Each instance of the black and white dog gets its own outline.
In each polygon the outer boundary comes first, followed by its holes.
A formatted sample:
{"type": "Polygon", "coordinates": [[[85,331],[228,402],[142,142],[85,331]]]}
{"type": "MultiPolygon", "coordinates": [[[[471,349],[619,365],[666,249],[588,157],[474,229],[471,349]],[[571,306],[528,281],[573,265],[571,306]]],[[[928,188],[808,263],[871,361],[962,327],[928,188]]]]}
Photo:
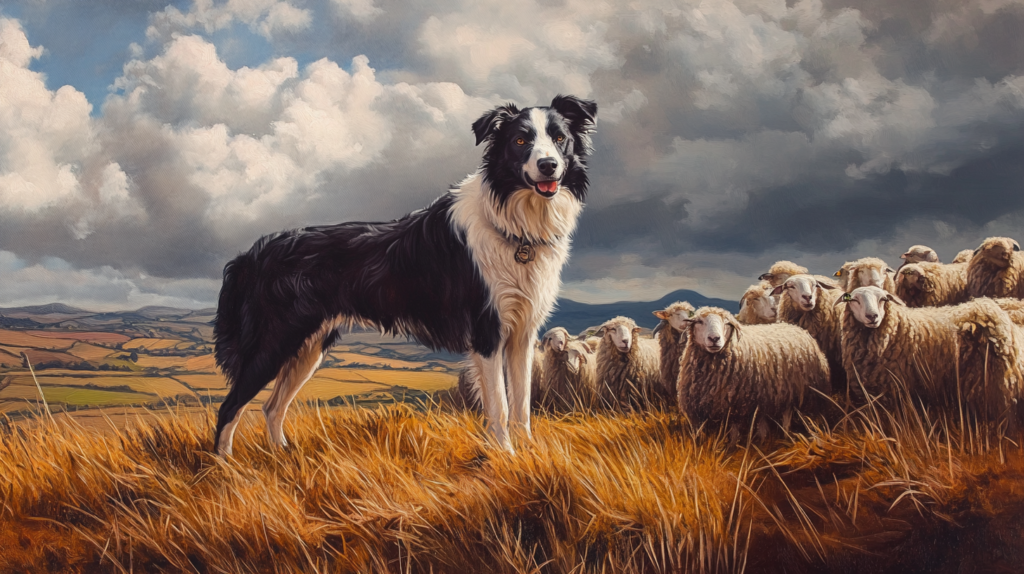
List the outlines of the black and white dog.
{"type": "Polygon", "coordinates": [[[265,236],[225,266],[215,325],[215,358],[232,386],[218,414],[215,444],[220,455],[231,454],[233,435],[243,408],[272,380],[276,381],[264,411],[272,444],[286,446],[283,424],[287,408],[340,336],[339,329],[356,325],[376,328],[387,334],[414,337],[428,347],[467,354],[480,376],[481,393],[490,431],[500,446],[510,451],[509,416],[529,434],[529,386],[536,333],[553,308],[560,286],[560,273],[569,256],[570,242],[588,187],[586,160],[592,149],[591,135],[596,125],[597,104],[570,96],[557,96],[549,106],[522,109],[510,104],[489,111],[472,124],[477,144],[487,142],[481,168],[428,207],[387,223],[346,223],[287,231],[265,236]]]}

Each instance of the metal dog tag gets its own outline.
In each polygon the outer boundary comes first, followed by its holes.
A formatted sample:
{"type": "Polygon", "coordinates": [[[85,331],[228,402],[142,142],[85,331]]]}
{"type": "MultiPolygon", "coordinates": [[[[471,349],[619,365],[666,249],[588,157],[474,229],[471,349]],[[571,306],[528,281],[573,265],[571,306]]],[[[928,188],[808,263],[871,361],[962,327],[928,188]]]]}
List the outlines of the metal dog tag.
{"type": "Polygon", "coordinates": [[[526,264],[534,260],[535,256],[535,250],[531,244],[524,242],[517,249],[514,256],[516,262],[522,264],[526,264]]]}

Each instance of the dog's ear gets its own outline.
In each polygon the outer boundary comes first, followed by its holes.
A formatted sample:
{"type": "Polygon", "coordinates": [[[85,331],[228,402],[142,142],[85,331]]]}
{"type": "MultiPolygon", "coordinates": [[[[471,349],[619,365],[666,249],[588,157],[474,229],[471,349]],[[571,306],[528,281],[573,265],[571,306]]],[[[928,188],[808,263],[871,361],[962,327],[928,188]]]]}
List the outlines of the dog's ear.
{"type": "Polygon", "coordinates": [[[593,144],[590,136],[596,128],[597,105],[594,101],[580,99],[570,95],[558,95],[552,101],[550,107],[567,119],[581,155],[587,155],[593,151],[593,144]]]}
{"type": "Polygon", "coordinates": [[[472,124],[472,129],[476,137],[476,145],[480,144],[484,141],[490,139],[499,130],[503,123],[513,118],[519,114],[519,110],[513,103],[508,103],[485,113],[472,124]]]}

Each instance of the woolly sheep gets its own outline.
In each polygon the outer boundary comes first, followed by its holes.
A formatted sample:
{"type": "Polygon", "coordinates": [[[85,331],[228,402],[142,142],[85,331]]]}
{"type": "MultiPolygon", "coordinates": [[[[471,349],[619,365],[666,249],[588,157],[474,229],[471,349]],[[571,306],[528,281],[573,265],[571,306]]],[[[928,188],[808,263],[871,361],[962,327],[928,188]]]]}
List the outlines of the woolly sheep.
{"type": "Polygon", "coordinates": [[[539,404],[545,408],[561,411],[578,406],[591,406],[596,390],[594,373],[596,361],[593,352],[584,342],[570,340],[566,330],[560,327],[547,332],[542,339],[544,345],[544,357],[539,404]]]}
{"type": "Polygon", "coordinates": [[[782,296],[778,311],[779,321],[795,325],[805,330],[812,336],[827,359],[830,371],[830,384],[832,391],[841,394],[847,394],[847,380],[842,366],[841,325],[839,312],[833,304],[842,295],[842,291],[809,275],[795,275],[773,290],[773,294],[778,294],[782,296]]]}
{"type": "Polygon", "coordinates": [[[685,334],[686,320],[691,316],[695,309],[689,302],[682,302],[678,301],[661,310],[652,313],[661,320],[655,331],[659,335],[658,340],[660,351],[660,391],[668,402],[674,400],[676,383],[678,378],[679,360],[686,343],[685,334]]]}
{"type": "Polygon", "coordinates": [[[809,272],[807,268],[787,260],[780,260],[773,264],[768,272],[763,274],[758,277],[759,280],[768,282],[773,288],[778,286],[785,282],[791,275],[808,274],[809,272]]]}
{"type": "Polygon", "coordinates": [[[913,245],[905,253],[900,256],[906,264],[917,263],[922,262],[939,263],[940,261],[937,254],[932,248],[922,245],[913,245]]]}
{"type": "Polygon", "coordinates": [[[866,257],[854,261],[845,263],[835,275],[838,279],[838,284],[845,292],[850,292],[859,287],[871,285],[877,286],[891,293],[895,291],[895,284],[892,276],[895,272],[881,259],[873,257],[866,257]]]}
{"type": "Polygon", "coordinates": [[[970,249],[966,249],[959,252],[952,261],[953,264],[962,263],[969,263],[975,251],[970,249]]]}
{"type": "Polygon", "coordinates": [[[895,294],[909,307],[929,307],[959,304],[968,301],[966,264],[948,264],[922,262],[905,264],[897,273],[895,294]]]}
{"type": "Polygon", "coordinates": [[[745,325],[769,324],[777,322],[777,300],[772,295],[772,285],[765,280],[759,284],[750,286],[740,299],[740,310],[736,317],[739,322],[745,325]]]}
{"type": "Polygon", "coordinates": [[[907,309],[899,297],[870,285],[844,295],[837,303],[847,303],[843,315],[843,362],[853,390],[863,400],[860,388],[872,395],[883,394],[883,405],[896,406],[899,393],[892,390],[891,376],[902,382],[913,401],[939,406],[953,413],[962,404],[972,412],[1002,415],[1007,413],[1020,385],[1020,340],[1007,314],[990,299],[984,298],[954,306],[907,309]]]}
{"type": "Polygon", "coordinates": [[[774,420],[787,431],[795,410],[818,403],[807,399],[817,391],[829,393],[829,372],[826,358],[812,337],[805,331],[793,325],[782,323],[763,325],[742,326],[731,313],[720,308],[703,307],[688,322],[688,342],[681,359],[677,398],[679,407],[696,427],[706,423],[718,428],[728,421],[728,433],[732,444],[751,426],[756,411],[758,435],[763,441],[768,435],[768,420],[774,420]]]}
{"type": "Polygon", "coordinates": [[[632,319],[620,316],[603,323],[599,330],[603,337],[597,353],[597,377],[600,398],[605,405],[614,408],[642,408],[661,399],[660,361],[658,343],[652,339],[642,338],[638,335],[641,330],[632,319]]]}
{"type": "Polygon", "coordinates": [[[1024,255],[1019,253],[1020,247],[1018,241],[1005,237],[991,237],[984,240],[974,253],[968,265],[967,274],[968,294],[972,297],[1022,297],[1021,289],[1024,285],[1021,275],[1024,274],[1024,255]]]}

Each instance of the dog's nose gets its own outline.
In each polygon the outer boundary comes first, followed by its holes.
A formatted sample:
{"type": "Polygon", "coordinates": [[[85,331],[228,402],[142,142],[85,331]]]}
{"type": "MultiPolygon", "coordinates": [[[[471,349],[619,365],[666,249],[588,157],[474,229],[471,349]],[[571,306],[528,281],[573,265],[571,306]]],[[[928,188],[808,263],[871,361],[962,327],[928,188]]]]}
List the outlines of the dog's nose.
{"type": "Polygon", "coordinates": [[[550,157],[546,157],[544,158],[540,158],[537,163],[538,168],[541,173],[546,176],[552,176],[555,172],[557,168],[557,160],[550,157]]]}

